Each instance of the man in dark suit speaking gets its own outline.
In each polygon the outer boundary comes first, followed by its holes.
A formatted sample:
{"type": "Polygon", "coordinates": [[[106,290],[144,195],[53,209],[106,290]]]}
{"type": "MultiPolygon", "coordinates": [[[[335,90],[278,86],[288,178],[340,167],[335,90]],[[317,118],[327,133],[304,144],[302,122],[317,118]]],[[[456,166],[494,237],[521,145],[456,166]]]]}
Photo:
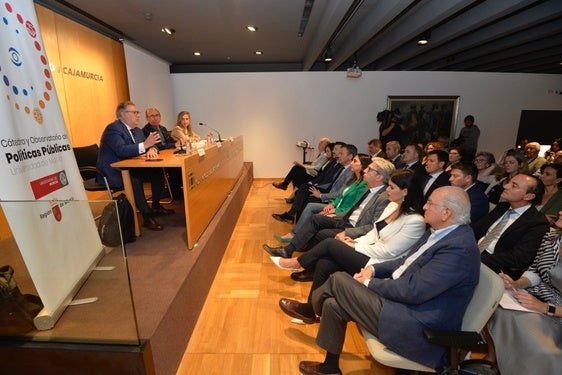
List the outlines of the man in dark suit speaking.
{"type": "MultiPolygon", "coordinates": [[[[118,104],[116,111],[117,120],[107,126],[101,137],[97,167],[106,177],[111,188],[123,187],[122,173],[118,169],[111,167],[111,163],[144,154],[147,159],[158,159],[158,149],[154,146],[161,141],[158,133],[152,132],[146,137],[138,127],[140,120],[140,113],[134,103],[129,101],[118,104]]],[[[144,220],[143,226],[151,230],[163,230],[162,226],[153,216],[160,215],[173,214],[173,210],[166,209],[160,205],[160,199],[164,192],[164,177],[161,168],[133,168],[130,173],[133,187],[135,203],[142,215],[144,220]],[[152,208],[149,207],[144,194],[143,181],[151,181],[152,195],[152,208]]]]}
{"type": "Polygon", "coordinates": [[[374,335],[391,350],[404,357],[433,368],[438,368],[447,365],[448,348],[428,343],[423,334],[424,329],[451,330],[460,329],[464,313],[479,280],[480,259],[477,245],[471,228],[467,225],[470,217],[470,204],[466,192],[456,186],[440,187],[434,191],[424,206],[426,223],[432,226],[410,250],[405,258],[372,265],[365,268],[353,277],[343,272],[336,273],[321,287],[315,291],[312,300],[315,312],[322,317],[316,343],[327,351],[324,363],[305,361],[300,363],[300,371],[304,374],[340,374],[339,357],[343,347],[347,323],[352,320],[374,335]]]}

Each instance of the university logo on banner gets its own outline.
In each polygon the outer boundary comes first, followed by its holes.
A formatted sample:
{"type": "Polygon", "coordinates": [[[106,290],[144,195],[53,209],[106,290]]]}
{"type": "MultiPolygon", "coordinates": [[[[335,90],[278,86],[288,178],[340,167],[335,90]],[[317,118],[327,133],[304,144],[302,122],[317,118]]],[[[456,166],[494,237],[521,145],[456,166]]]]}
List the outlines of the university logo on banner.
{"type": "Polygon", "coordinates": [[[47,323],[41,326],[49,328],[64,308],[77,284],[91,268],[102,250],[101,244],[89,206],[61,112],[32,0],[0,1],[0,112],[3,116],[0,131],[0,202],[20,251],[44,306],[41,315],[47,323]]]}

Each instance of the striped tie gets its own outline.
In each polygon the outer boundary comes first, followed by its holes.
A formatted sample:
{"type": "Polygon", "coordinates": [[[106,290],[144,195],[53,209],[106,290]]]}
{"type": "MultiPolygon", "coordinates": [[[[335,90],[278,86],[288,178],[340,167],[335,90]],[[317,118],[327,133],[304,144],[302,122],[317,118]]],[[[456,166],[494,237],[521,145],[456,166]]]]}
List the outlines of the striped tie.
{"type": "Polygon", "coordinates": [[[487,249],[490,244],[494,241],[500,237],[511,216],[514,212],[514,210],[510,208],[504,215],[500,222],[490,230],[490,232],[484,236],[478,245],[480,252],[482,252],[487,249]]]}

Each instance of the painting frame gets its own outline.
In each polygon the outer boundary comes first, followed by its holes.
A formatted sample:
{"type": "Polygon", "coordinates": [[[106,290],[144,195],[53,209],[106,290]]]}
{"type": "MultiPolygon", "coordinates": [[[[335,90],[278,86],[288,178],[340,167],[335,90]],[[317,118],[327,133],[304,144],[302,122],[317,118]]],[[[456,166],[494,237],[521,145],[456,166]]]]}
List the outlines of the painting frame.
{"type": "Polygon", "coordinates": [[[387,103],[387,109],[395,113],[397,111],[402,123],[408,131],[408,139],[400,143],[415,143],[426,144],[429,142],[441,141],[446,147],[450,147],[455,137],[457,119],[459,106],[460,96],[388,96],[387,103]]]}

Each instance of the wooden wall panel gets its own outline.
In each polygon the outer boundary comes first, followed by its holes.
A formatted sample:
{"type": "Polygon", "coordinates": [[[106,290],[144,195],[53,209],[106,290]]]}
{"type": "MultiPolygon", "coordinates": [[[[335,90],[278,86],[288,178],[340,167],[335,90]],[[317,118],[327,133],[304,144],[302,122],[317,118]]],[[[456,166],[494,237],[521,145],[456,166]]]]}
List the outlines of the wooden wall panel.
{"type": "Polygon", "coordinates": [[[129,96],[123,47],[121,43],[104,36],[77,23],[36,4],[37,15],[59,100],[72,145],[81,146],[98,143],[104,127],[115,118],[115,108],[119,101],[128,100],[129,96]]]}

